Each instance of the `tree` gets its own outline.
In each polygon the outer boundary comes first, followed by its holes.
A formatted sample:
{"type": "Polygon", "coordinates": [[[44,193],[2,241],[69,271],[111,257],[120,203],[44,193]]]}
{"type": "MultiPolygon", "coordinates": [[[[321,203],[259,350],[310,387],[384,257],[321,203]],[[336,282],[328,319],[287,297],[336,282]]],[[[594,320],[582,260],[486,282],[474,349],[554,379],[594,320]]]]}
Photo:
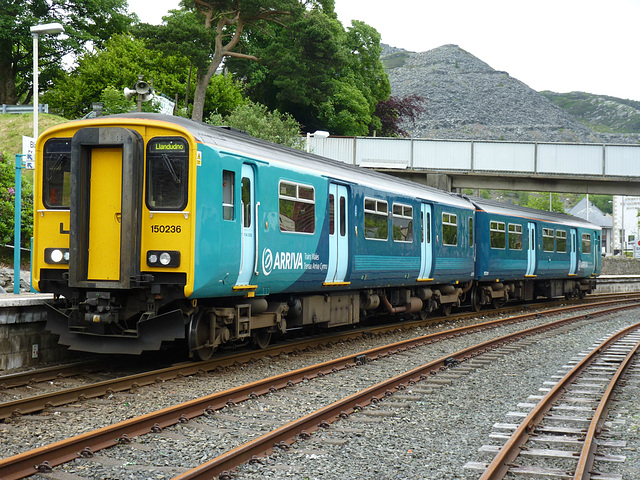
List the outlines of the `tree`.
{"type": "MultiPolygon", "coordinates": [[[[114,106],[112,113],[124,110],[129,104],[134,109],[134,103],[125,101],[123,91],[125,87],[132,88],[141,73],[146,81],[153,81],[155,91],[174,99],[177,94],[180,102],[184,100],[184,93],[187,87],[189,68],[189,61],[183,57],[166,55],[162,52],[147,48],[144,42],[125,35],[118,35],[107,41],[104,47],[93,52],[88,52],[78,60],[78,66],[67,76],[63,78],[43,96],[51,108],[67,118],[78,118],[89,111],[92,102],[102,101],[114,106]]],[[[224,114],[228,113],[244,101],[241,89],[228,77],[218,76],[208,87],[207,95],[208,101],[212,108],[224,114]]],[[[152,102],[142,104],[145,111],[152,108],[152,102]]],[[[105,113],[111,111],[105,104],[105,113]]]]}
{"type": "MultiPolygon", "coordinates": [[[[549,193],[542,193],[534,195],[528,195],[527,203],[524,206],[540,210],[544,210],[549,211],[549,193]]],[[[559,193],[551,193],[551,201],[552,211],[561,213],[565,213],[564,207],[564,203],[559,193]]]]}
{"type": "Polygon", "coordinates": [[[381,120],[381,130],[377,133],[381,136],[391,137],[400,136],[408,137],[409,133],[400,126],[404,124],[410,124],[415,126],[415,121],[418,115],[426,111],[424,98],[414,94],[401,98],[391,96],[388,100],[379,102],[376,106],[375,114],[381,120]]]}
{"type": "Polygon", "coordinates": [[[305,8],[316,3],[316,0],[184,0],[183,4],[192,12],[173,11],[171,17],[165,17],[166,24],[155,28],[147,26],[145,30],[149,33],[155,31],[155,36],[161,40],[156,45],[164,44],[163,50],[167,51],[173,45],[188,46],[180,49],[189,59],[196,68],[196,86],[194,97],[192,119],[202,121],[207,87],[221,65],[223,60],[228,57],[257,61],[258,57],[238,51],[238,47],[246,34],[247,30],[262,28],[265,23],[284,25],[286,17],[295,17],[301,15],[305,8]]]}
{"type": "Polygon", "coordinates": [[[300,126],[290,114],[282,114],[276,111],[270,112],[266,106],[248,101],[238,107],[228,115],[213,114],[207,119],[207,123],[215,125],[222,125],[238,129],[246,132],[254,137],[295,148],[302,148],[300,133],[300,126]]]}
{"type": "Polygon", "coordinates": [[[40,38],[39,53],[40,81],[44,90],[63,75],[62,58],[67,55],[79,56],[89,42],[99,49],[105,41],[117,33],[127,31],[132,22],[138,18],[134,15],[128,15],[126,0],[103,0],[99,2],[92,0],[2,0],[0,11],[0,87],[0,103],[13,104],[20,102],[30,103],[32,94],[32,86],[33,44],[30,27],[38,24],[56,22],[63,24],[65,28],[65,34],[56,36],[44,35],[40,38]]]}
{"type": "MultiPolygon", "coordinates": [[[[5,153],[0,155],[0,245],[13,244],[14,240],[15,208],[15,165],[13,157],[5,153]]],[[[21,247],[30,248],[30,241],[33,234],[32,222],[33,216],[33,186],[26,176],[22,176],[21,233],[21,247]]]]}
{"type": "Polygon", "coordinates": [[[376,30],[361,22],[354,22],[346,32],[333,10],[333,2],[326,1],[319,4],[302,15],[290,21],[286,29],[267,28],[251,32],[243,46],[247,53],[260,59],[259,63],[240,62],[232,58],[225,63],[235,75],[245,81],[246,91],[252,100],[265,104],[270,108],[291,113],[304,127],[305,131],[328,130],[333,134],[344,135],[366,135],[370,129],[378,129],[381,125],[375,114],[375,106],[381,100],[386,100],[390,93],[390,85],[380,59],[380,36],[376,30]]]}

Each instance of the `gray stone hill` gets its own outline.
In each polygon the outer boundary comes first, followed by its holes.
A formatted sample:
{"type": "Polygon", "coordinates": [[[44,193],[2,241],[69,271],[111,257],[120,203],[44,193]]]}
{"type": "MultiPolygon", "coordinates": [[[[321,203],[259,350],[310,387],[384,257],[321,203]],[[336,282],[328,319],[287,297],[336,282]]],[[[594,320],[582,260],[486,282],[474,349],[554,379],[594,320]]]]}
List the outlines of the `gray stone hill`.
{"type": "Polygon", "coordinates": [[[507,72],[495,70],[484,62],[456,45],[445,45],[426,52],[416,53],[384,45],[382,57],[390,81],[393,96],[400,97],[414,94],[424,97],[426,112],[419,116],[414,124],[405,124],[404,128],[414,137],[452,139],[475,139],[517,141],[638,143],[638,135],[621,135],[596,133],[568,113],[522,82],[510,76],[507,72]]]}

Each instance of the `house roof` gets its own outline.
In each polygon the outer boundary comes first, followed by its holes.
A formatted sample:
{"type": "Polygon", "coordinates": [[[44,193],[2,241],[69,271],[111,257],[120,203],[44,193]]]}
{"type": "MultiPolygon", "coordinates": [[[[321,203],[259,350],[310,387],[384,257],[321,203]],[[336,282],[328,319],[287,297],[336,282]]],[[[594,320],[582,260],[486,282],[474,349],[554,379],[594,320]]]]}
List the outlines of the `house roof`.
{"type": "MultiPolygon", "coordinates": [[[[611,217],[604,214],[600,209],[590,202],[588,202],[588,221],[598,225],[603,228],[613,228],[613,221],[611,217]]],[[[587,219],[587,198],[583,197],[573,208],[569,210],[569,214],[580,218],[587,219]]]]}

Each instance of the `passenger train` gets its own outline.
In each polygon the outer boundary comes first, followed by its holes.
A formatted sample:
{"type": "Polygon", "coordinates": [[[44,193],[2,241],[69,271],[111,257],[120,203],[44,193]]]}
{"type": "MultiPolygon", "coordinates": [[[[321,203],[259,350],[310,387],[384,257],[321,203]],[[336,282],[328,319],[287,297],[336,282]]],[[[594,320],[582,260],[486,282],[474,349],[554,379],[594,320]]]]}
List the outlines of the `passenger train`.
{"type": "Polygon", "coordinates": [[[382,314],[425,315],[437,309],[448,315],[452,308],[467,305],[476,310],[514,300],[532,300],[538,297],[583,296],[593,290],[600,267],[601,228],[578,218],[456,195],[253,138],[245,133],[170,116],[135,113],[68,122],[49,129],[37,139],[34,209],[33,285],[41,292],[54,293],[46,327],[71,349],[89,352],[131,354],[160,349],[162,343],[186,338],[191,358],[206,359],[221,346],[249,343],[265,348],[273,335],[307,327],[325,328],[352,325],[382,314]]]}

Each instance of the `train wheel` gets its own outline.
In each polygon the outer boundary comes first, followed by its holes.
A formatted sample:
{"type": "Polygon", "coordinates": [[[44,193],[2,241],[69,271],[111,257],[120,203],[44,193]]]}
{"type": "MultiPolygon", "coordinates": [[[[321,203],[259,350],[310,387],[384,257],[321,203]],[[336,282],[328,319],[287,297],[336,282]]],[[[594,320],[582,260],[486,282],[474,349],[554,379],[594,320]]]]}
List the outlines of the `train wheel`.
{"type": "Polygon", "coordinates": [[[189,351],[196,360],[200,360],[202,361],[210,359],[217,348],[211,345],[211,320],[204,309],[192,316],[189,325],[189,332],[188,341],[189,351]]]}
{"type": "Polygon", "coordinates": [[[504,306],[505,302],[506,303],[504,299],[502,298],[496,298],[492,299],[492,306],[494,309],[498,309],[504,306]]]}
{"type": "Polygon", "coordinates": [[[481,301],[481,293],[479,289],[475,287],[471,289],[470,303],[473,311],[478,312],[480,311],[482,306],[481,301]]]}
{"type": "Polygon", "coordinates": [[[252,331],[251,336],[251,342],[252,346],[256,349],[262,349],[267,348],[270,343],[271,339],[271,333],[267,331],[263,330],[259,330],[257,331],[252,331]]]}

